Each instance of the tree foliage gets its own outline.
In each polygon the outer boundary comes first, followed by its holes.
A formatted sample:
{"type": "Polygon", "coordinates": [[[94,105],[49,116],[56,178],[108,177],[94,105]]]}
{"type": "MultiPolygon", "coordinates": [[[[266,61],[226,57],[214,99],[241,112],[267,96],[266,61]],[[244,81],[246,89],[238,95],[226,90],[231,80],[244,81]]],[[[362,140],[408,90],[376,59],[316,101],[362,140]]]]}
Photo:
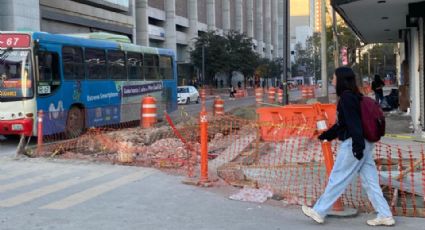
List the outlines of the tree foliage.
{"type": "Polygon", "coordinates": [[[368,75],[369,69],[371,74],[371,75],[378,74],[384,76],[387,74],[395,74],[396,57],[394,51],[396,47],[396,44],[388,43],[386,44],[377,44],[375,45],[362,55],[360,66],[361,72],[363,76],[368,75]],[[368,68],[370,64],[370,69],[368,68]]]}
{"type": "Polygon", "coordinates": [[[232,71],[240,71],[245,77],[253,75],[258,63],[259,56],[253,51],[253,46],[252,39],[243,34],[239,33],[235,31],[231,31],[223,37],[214,31],[209,31],[196,38],[194,49],[191,52],[191,58],[195,67],[202,70],[202,46],[205,50],[205,79],[207,84],[211,83],[216,73],[227,73],[229,76],[229,81],[231,81],[232,71]]]}
{"type": "MultiPolygon", "coordinates": [[[[302,44],[296,44],[295,49],[295,62],[292,63],[292,76],[313,76],[317,79],[321,79],[321,33],[315,33],[307,39],[305,48],[300,45],[302,44]]],[[[353,66],[356,61],[357,55],[357,51],[360,47],[360,42],[354,33],[345,25],[340,22],[337,26],[338,36],[337,34],[339,50],[343,47],[347,48],[348,64],[349,66],[353,66]]],[[[335,66],[335,60],[333,52],[335,51],[335,42],[333,38],[333,29],[330,25],[326,30],[326,36],[327,40],[326,48],[327,46],[326,52],[328,75],[329,78],[337,66],[335,66]]]]}

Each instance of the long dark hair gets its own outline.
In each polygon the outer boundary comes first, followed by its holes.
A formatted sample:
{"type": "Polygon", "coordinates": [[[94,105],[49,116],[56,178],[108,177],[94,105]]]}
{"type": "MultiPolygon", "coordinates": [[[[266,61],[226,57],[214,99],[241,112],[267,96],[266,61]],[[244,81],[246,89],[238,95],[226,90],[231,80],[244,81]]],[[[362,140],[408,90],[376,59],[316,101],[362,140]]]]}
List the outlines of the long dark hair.
{"type": "Polygon", "coordinates": [[[336,82],[336,93],[339,98],[342,95],[344,91],[350,91],[357,94],[361,94],[357,86],[356,81],[355,74],[353,70],[351,68],[347,67],[340,67],[335,70],[336,82]]]}

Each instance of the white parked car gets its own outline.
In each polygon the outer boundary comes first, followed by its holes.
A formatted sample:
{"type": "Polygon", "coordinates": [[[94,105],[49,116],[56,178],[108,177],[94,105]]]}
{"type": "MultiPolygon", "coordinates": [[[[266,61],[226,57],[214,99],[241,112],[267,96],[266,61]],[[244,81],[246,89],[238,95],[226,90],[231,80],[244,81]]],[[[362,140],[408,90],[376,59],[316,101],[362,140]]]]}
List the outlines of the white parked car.
{"type": "Polygon", "coordinates": [[[197,90],[194,86],[179,86],[177,89],[177,98],[178,104],[189,104],[192,102],[200,103],[200,98],[199,94],[197,90]]]}

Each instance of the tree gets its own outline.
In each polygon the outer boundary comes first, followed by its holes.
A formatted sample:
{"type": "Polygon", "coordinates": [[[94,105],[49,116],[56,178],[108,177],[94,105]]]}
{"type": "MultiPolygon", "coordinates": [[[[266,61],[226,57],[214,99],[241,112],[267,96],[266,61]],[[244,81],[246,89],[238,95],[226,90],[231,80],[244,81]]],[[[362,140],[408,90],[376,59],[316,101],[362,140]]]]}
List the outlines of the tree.
{"type": "Polygon", "coordinates": [[[202,52],[203,46],[205,53],[205,84],[211,84],[216,73],[221,72],[226,70],[227,53],[226,52],[226,39],[218,34],[214,31],[209,31],[196,38],[195,45],[195,49],[191,51],[191,58],[192,62],[197,69],[202,69],[202,52]]]}
{"type": "MultiPolygon", "coordinates": [[[[363,73],[369,73],[369,63],[370,65],[370,71],[371,75],[376,74],[383,76],[387,74],[395,74],[396,68],[396,59],[394,51],[396,47],[396,44],[389,43],[387,44],[376,44],[366,52],[363,54],[360,65],[361,71],[363,73]]],[[[368,77],[373,77],[372,75],[368,77]]]]}
{"type": "MultiPolygon", "coordinates": [[[[305,49],[299,43],[295,47],[295,51],[297,55],[292,67],[293,76],[299,75],[306,76],[314,76],[317,80],[321,79],[321,33],[315,33],[307,39],[305,49]]],[[[357,53],[356,53],[360,47],[360,42],[356,36],[345,24],[340,21],[337,26],[338,34],[338,40],[339,48],[344,47],[347,49],[348,61],[348,66],[354,66],[356,61],[357,53]]],[[[333,53],[335,50],[335,44],[333,40],[332,27],[328,26],[326,30],[327,42],[326,56],[327,58],[327,71],[328,77],[332,76],[333,72],[336,67],[333,53]]]]}
{"type": "Polygon", "coordinates": [[[200,69],[202,68],[202,47],[205,47],[205,53],[206,83],[211,83],[215,74],[220,72],[227,73],[229,82],[231,82],[232,74],[233,71],[239,71],[243,73],[245,77],[249,76],[253,74],[258,63],[258,55],[253,50],[253,46],[252,39],[243,34],[239,33],[235,31],[231,31],[224,36],[219,36],[215,31],[210,31],[196,38],[195,49],[191,51],[191,56],[193,64],[200,69]]]}

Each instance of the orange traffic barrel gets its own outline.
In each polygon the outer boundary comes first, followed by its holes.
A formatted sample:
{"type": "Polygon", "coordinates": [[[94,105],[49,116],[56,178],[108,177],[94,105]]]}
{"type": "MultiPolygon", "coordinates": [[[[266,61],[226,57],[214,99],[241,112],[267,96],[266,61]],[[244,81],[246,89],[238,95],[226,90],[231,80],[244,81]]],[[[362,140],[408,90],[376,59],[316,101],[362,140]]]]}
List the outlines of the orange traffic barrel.
{"type": "Polygon", "coordinates": [[[202,101],[205,101],[207,93],[206,92],[205,88],[202,88],[200,91],[200,97],[202,101]]]}
{"type": "Polygon", "coordinates": [[[277,94],[277,99],[278,103],[282,104],[283,102],[283,90],[282,89],[278,89],[277,94]]]}
{"type": "Polygon", "coordinates": [[[275,89],[274,87],[270,87],[268,93],[268,99],[269,103],[274,103],[275,101],[275,89]]]}
{"type": "Polygon", "coordinates": [[[224,115],[224,100],[223,100],[218,96],[217,96],[214,101],[214,108],[213,106],[214,115],[224,115]]]}
{"type": "Polygon", "coordinates": [[[258,105],[263,102],[263,89],[261,88],[256,88],[255,90],[256,104],[258,105]]]}
{"type": "Polygon", "coordinates": [[[302,98],[308,98],[309,94],[308,93],[308,88],[304,86],[302,87],[301,88],[302,98]]]}
{"type": "Polygon", "coordinates": [[[142,121],[141,127],[144,128],[148,128],[153,127],[157,120],[157,111],[156,100],[155,98],[151,96],[147,96],[142,99],[141,119],[142,121]]]}
{"type": "Polygon", "coordinates": [[[308,86],[307,95],[308,93],[307,98],[314,98],[315,97],[315,93],[314,90],[315,90],[314,86],[310,86],[309,88],[308,86]]]}

